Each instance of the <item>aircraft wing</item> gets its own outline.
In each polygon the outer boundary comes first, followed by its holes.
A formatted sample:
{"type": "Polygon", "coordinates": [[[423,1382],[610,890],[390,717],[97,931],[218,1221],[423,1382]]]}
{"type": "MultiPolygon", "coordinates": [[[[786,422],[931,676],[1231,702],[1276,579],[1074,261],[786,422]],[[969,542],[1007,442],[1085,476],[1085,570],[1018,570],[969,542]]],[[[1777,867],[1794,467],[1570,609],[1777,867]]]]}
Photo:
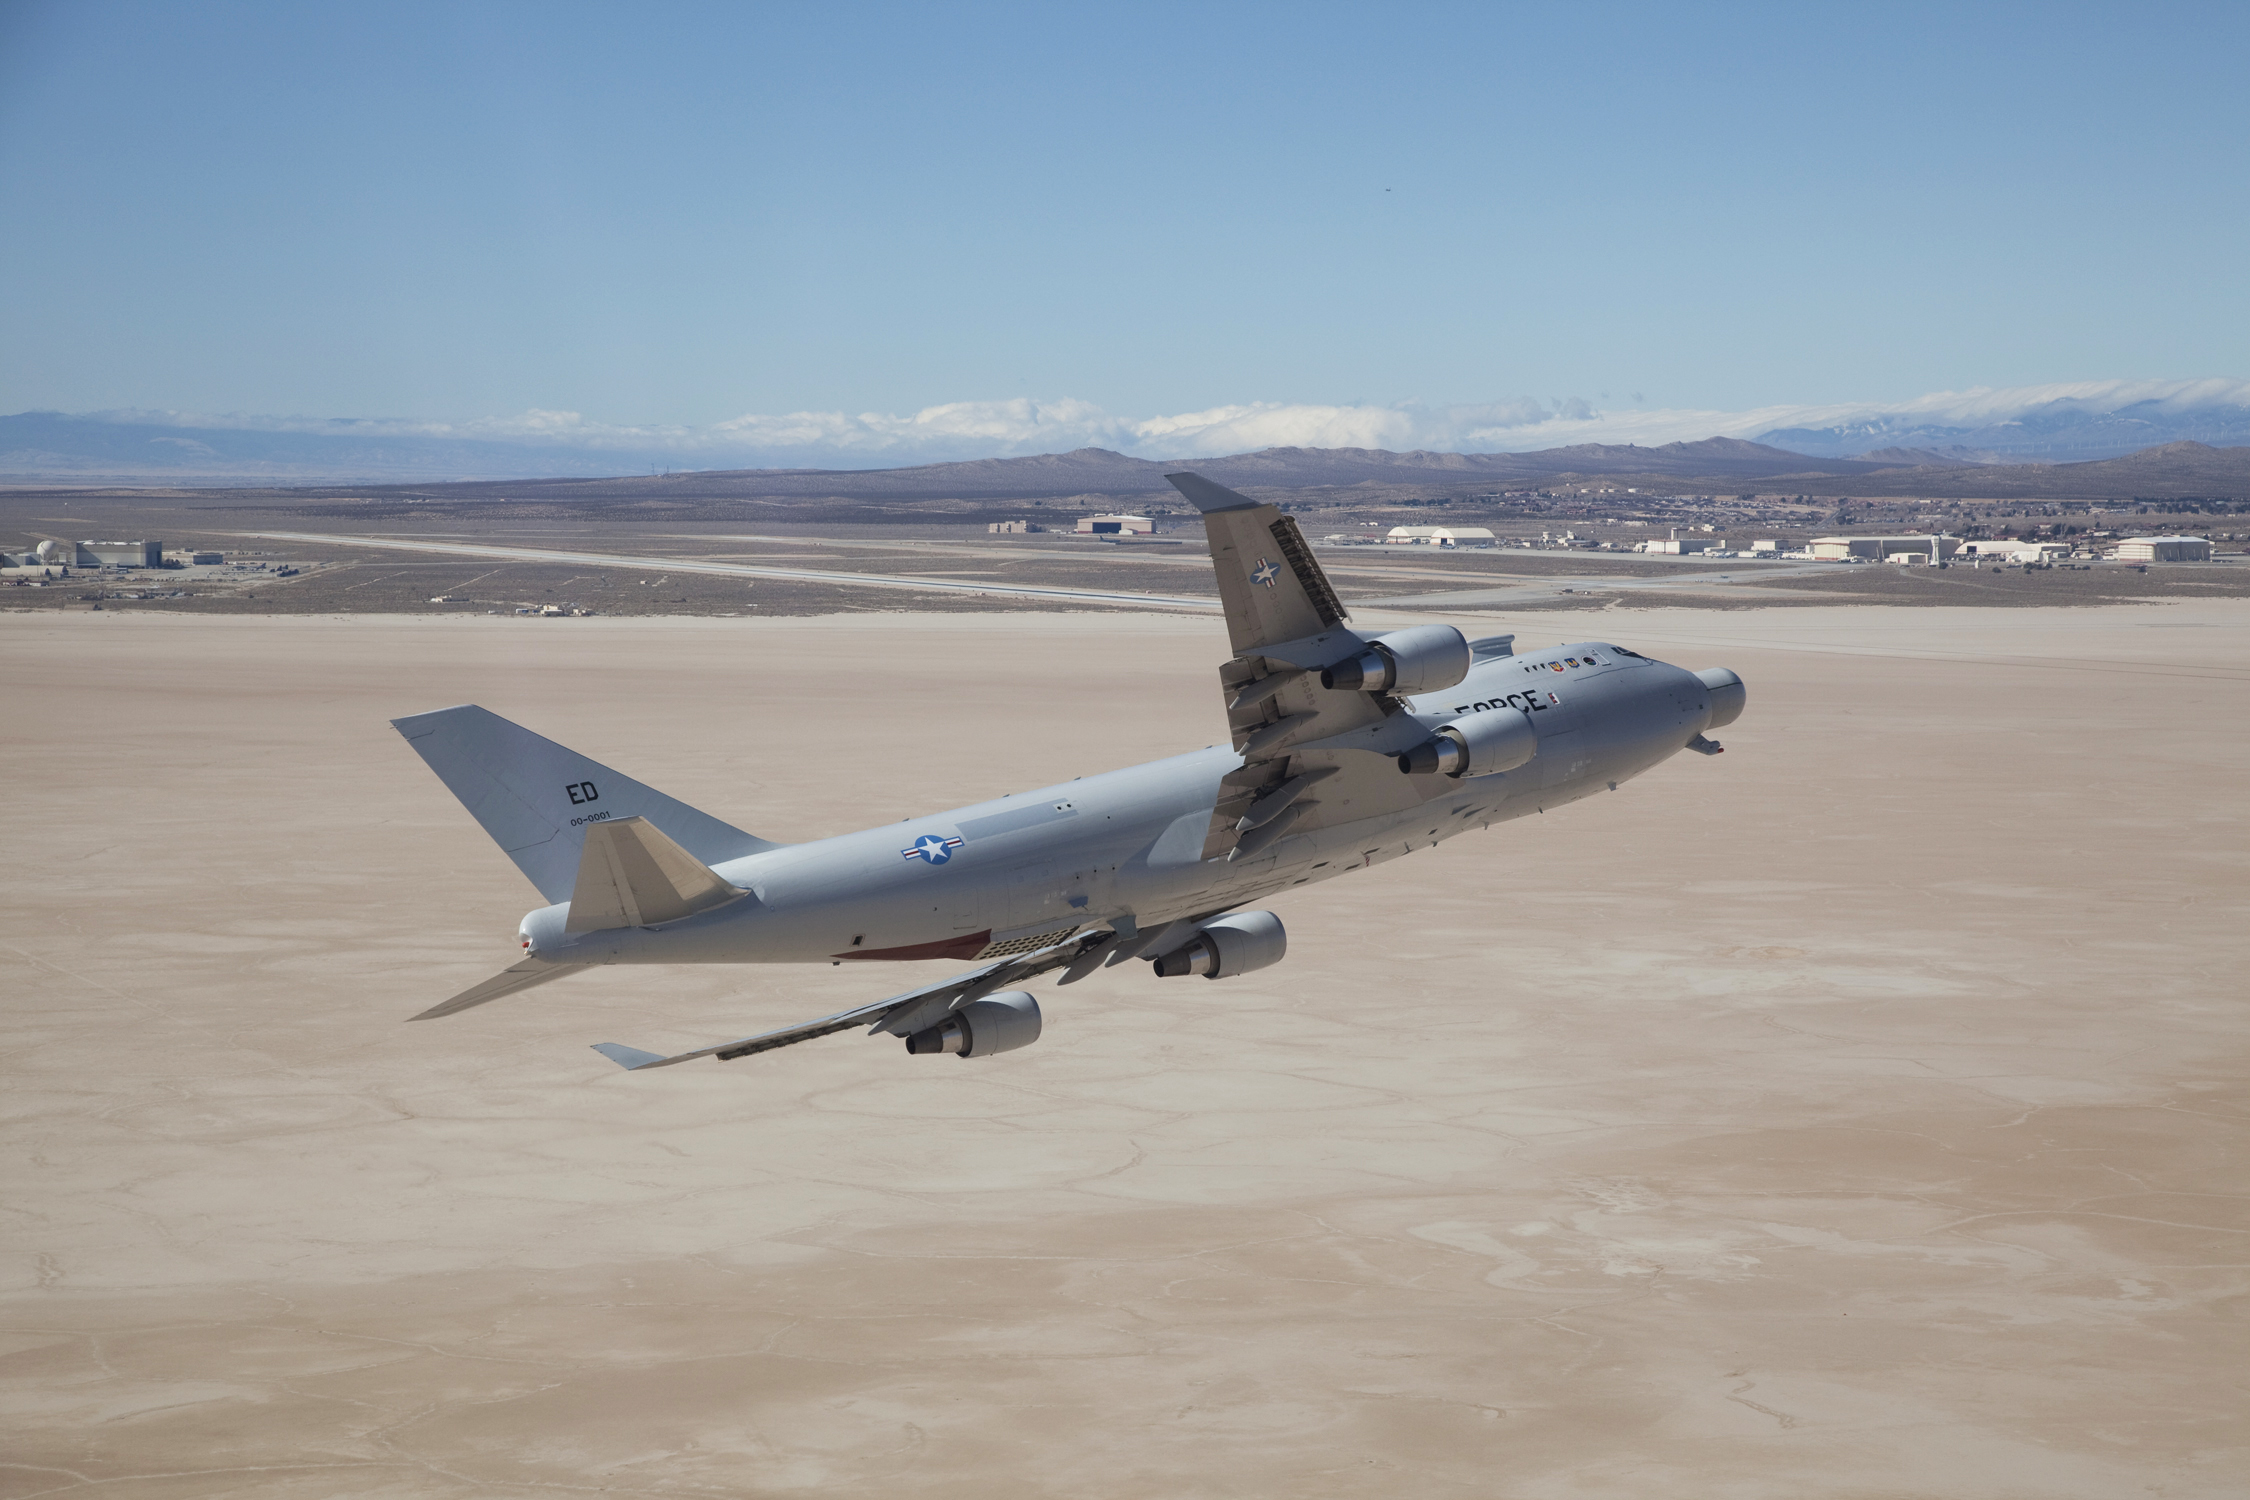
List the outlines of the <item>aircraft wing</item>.
{"type": "Polygon", "coordinates": [[[594,1049],[628,1070],[662,1067],[704,1057],[728,1061],[868,1024],[872,1035],[879,1031],[904,1036],[937,1023],[945,1015],[972,1000],[1058,967],[1089,967],[1116,934],[1105,928],[1080,934],[1044,949],[1005,959],[905,993],[816,1020],[669,1056],[613,1043],[593,1044],[594,1049]]]}
{"type": "Polygon", "coordinates": [[[1419,793],[1386,762],[1360,755],[1293,751],[1297,747],[1386,721],[1405,707],[1389,694],[1323,688],[1320,670],[1354,656],[1363,644],[1294,518],[1188,471],[1165,477],[1202,512],[1234,657],[1219,669],[1232,742],[1246,763],[1223,780],[1201,857],[1251,857],[1289,832],[1360,818],[1420,801],[1419,793]]]}

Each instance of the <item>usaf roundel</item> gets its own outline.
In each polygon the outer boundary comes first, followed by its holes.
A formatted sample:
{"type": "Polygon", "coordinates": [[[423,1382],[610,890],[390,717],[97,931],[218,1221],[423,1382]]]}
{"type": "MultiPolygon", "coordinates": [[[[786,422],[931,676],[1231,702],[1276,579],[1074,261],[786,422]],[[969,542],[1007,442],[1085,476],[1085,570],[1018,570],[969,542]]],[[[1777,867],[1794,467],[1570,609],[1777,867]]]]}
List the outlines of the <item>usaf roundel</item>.
{"type": "Polygon", "coordinates": [[[931,865],[943,865],[953,857],[953,851],[961,847],[964,841],[959,837],[949,837],[933,834],[926,834],[917,839],[912,846],[900,851],[903,859],[920,859],[931,865]]]}
{"type": "Polygon", "coordinates": [[[1275,581],[1279,571],[1276,565],[1262,556],[1251,576],[1253,581],[1271,589],[1275,586],[1275,581]]]}

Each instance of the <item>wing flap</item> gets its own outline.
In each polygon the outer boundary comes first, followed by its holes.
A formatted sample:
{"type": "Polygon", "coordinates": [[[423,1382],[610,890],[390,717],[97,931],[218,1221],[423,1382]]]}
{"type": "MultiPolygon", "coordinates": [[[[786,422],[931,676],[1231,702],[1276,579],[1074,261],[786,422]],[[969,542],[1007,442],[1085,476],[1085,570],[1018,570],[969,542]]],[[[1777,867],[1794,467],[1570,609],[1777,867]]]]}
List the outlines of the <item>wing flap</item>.
{"type": "Polygon", "coordinates": [[[1106,928],[1082,933],[1034,953],[1007,958],[915,990],[823,1018],[666,1057],[616,1043],[593,1044],[594,1049],[630,1071],[672,1065],[706,1056],[728,1061],[847,1030],[857,1025],[871,1024],[871,1030],[900,1034],[919,1029],[971,999],[1048,971],[1069,966],[1111,942],[1116,934],[1106,928]]]}
{"type": "Polygon", "coordinates": [[[668,1066],[709,1056],[728,1061],[846,1030],[870,1020],[877,1020],[897,1003],[886,1000],[813,1021],[669,1056],[613,1043],[592,1044],[594,1049],[629,1071],[668,1066]]]}

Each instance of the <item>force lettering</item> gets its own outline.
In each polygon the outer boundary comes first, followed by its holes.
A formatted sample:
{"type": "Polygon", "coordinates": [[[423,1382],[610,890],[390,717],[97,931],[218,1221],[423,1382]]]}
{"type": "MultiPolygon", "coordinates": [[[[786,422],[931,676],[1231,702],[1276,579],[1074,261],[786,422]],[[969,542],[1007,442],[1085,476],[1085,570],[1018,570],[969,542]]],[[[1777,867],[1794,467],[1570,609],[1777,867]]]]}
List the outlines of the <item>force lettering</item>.
{"type": "Polygon", "coordinates": [[[1551,691],[1543,692],[1516,692],[1491,700],[1453,706],[1451,711],[1456,714],[1506,707],[1511,707],[1526,712],[1544,711],[1560,705],[1560,696],[1551,691]]]}

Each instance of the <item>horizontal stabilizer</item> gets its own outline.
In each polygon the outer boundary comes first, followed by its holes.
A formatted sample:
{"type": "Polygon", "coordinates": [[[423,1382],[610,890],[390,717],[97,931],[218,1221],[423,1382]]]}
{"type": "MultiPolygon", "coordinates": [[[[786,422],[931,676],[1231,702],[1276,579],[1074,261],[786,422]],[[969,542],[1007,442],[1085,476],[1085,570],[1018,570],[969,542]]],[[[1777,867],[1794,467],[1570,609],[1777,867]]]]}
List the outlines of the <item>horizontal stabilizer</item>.
{"type": "Polygon", "coordinates": [[[629,1070],[664,1061],[664,1055],[612,1043],[592,1044],[593,1049],[629,1070]]]}
{"type": "Polygon", "coordinates": [[[571,934],[664,924],[731,901],[748,894],[717,874],[644,818],[635,816],[592,824],[586,831],[565,931],[571,934]]]}
{"type": "Polygon", "coordinates": [[[422,1020],[446,1016],[547,982],[569,972],[572,966],[548,963],[535,958],[527,958],[499,974],[409,1019],[422,1020]]]}

